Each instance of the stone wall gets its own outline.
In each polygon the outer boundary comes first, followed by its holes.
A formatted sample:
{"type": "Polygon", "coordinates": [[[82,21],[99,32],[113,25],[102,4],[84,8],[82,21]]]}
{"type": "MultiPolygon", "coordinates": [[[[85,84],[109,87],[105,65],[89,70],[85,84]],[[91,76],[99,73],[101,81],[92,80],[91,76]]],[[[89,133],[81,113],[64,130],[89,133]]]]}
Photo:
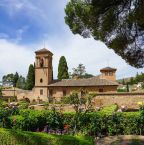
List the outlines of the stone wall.
{"type": "Polygon", "coordinates": [[[142,102],[143,101],[144,103],[144,93],[100,93],[102,94],[97,94],[97,96],[95,97],[93,101],[95,106],[107,106],[112,104],[116,104],[115,103],[119,105],[119,106],[123,106],[122,105],[129,107],[127,108],[138,108],[139,106],[138,107],[138,102],[142,102]]]}

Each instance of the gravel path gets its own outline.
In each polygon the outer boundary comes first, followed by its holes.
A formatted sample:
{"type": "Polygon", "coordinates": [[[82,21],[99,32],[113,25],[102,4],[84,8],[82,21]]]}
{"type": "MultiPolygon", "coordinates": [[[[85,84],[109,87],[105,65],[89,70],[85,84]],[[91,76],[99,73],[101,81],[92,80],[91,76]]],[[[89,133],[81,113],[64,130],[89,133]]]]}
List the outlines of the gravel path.
{"type": "MultiPolygon", "coordinates": [[[[122,135],[118,136],[111,136],[103,138],[101,138],[97,140],[95,140],[95,145],[112,145],[110,144],[118,140],[125,140],[126,142],[125,143],[127,143],[127,145],[128,145],[128,141],[129,140],[136,139],[144,141],[144,136],[132,135],[122,135]]],[[[123,145],[124,145],[124,142],[123,141],[123,145]]]]}

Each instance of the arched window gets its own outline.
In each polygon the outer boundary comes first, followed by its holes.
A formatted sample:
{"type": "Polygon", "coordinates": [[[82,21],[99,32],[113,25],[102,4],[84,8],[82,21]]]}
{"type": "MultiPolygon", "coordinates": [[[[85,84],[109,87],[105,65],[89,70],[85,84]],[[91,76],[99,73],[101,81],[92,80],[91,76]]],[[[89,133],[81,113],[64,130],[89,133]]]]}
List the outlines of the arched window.
{"type": "Polygon", "coordinates": [[[40,67],[43,67],[44,65],[44,61],[42,57],[40,60],[40,67]]]}
{"type": "Polygon", "coordinates": [[[43,81],[42,77],[40,80],[40,83],[44,82],[43,81]]]}

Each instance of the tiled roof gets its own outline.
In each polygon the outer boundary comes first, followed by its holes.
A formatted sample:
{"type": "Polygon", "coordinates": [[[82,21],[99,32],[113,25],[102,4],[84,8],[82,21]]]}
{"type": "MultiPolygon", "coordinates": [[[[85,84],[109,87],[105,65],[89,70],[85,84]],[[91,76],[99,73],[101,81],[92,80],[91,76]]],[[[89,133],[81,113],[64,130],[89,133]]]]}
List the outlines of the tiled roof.
{"type": "Polygon", "coordinates": [[[45,48],[35,51],[35,53],[43,53],[47,52],[52,54],[52,52],[51,52],[45,48]]]}
{"type": "Polygon", "coordinates": [[[78,80],[72,79],[67,79],[55,82],[54,82],[48,86],[51,86],[49,87],[58,86],[70,86],[74,87],[74,86],[78,87],[76,86],[82,86],[80,87],[85,86],[118,86],[118,83],[116,82],[110,81],[105,79],[101,79],[100,76],[95,76],[97,77],[94,77],[86,79],[76,79],[78,80]]]}
{"type": "Polygon", "coordinates": [[[117,69],[116,68],[106,67],[104,68],[103,68],[99,71],[112,71],[110,70],[116,71],[117,69]]]}

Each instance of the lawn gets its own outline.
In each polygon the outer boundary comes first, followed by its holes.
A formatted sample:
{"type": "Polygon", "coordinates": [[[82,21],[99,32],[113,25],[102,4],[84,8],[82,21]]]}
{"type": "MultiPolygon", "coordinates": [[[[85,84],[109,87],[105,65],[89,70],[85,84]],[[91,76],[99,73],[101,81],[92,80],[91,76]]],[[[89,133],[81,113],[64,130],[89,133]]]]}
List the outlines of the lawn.
{"type": "Polygon", "coordinates": [[[93,139],[89,137],[80,136],[76,136],[60,135],[51,135],[44,133],[32,132],[16,130],[4,129],[1,128],[0,131],[0,145],[93,145],[93,139]]]}

